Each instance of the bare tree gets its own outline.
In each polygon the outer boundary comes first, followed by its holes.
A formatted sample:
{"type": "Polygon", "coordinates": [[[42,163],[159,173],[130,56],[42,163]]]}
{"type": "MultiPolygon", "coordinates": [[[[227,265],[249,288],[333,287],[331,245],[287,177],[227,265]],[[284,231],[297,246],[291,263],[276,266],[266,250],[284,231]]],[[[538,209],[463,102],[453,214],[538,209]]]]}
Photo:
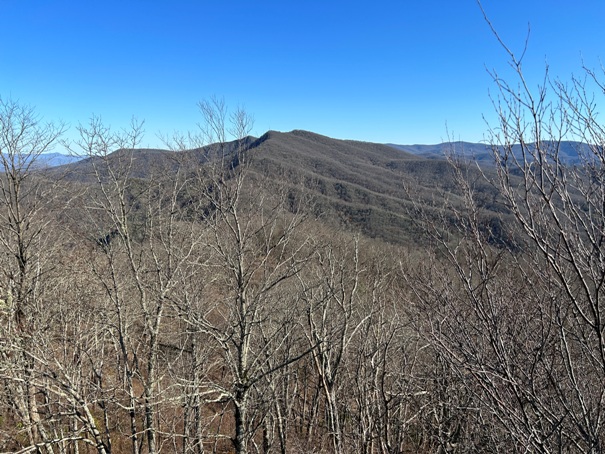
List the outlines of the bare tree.
{"type": "Polygon", "coordinates": [[[233,445],[237,453],[248,453],[251,443],[256,443],[257,428],[262,424],[263,416],[261,412],[263,395],[258,388],[270,385],[272,376],[308,353],[314,347],[292,350],[290,341],[296,337],[296,320],[291,318],[294,313],[284,300],[286,285],[297,275],[308,260],[308,239],[303,230],[304,214],[288,204],[287,190],[273,186],[252,171],[246,141],[251,123],[249,117],[240,109],[229,115],[222,102],[216,100],[199,105],[205,120],[202,132],[213,143],[203,149],[211,162],[199,168],[194,195],[199,202],[197,212],[204,215],[204,223],[208,230],[203,236],[204,246],[211,253],[199,271],[200,276],[213,276],[204,294],[191,294],[178,303],[183,310],[182,316],[213,348],[222,372],[206,376],[205,389],[198,389],[207,405],[228,405],[233,411],[233,445]],[[228,132],[236,139],[232,142],[225,142],[228,132]]]}
{"type": "Polygon", "coordinates": [[[51,149],[63,132],[63,126],[43,122],[31,108],[12,100],[0,99],[0,228],[0,259],[3,265],[0,284],[3,316],[2,331],[2,376],[12,414],[25,431],[29,446],[52,449],[52,435],[47,433],[43,424],[34,380],[36,373],[33,349],[41,332],[44,312],[41,302],[40,281],[51,265],[47,261],[50,249],[45,236],[47,223],[44,217],[46,205],[52,198],[52,187],[40,172],[35,172],[40,154],[51,149]]]}
{"type": "Polygon", "coordinates": [[[474,424],[490,421],[500,427],[483,441],[492,449],[511,450],[602,452],[605,435],[603,426],[605,395],[602,384],[605,379],[603,288],[605,277],[603,245],[605,220],[604,163],[605,135],[597,119],[594,95],[589,93],[589,85],[600,87],[598,75],[589,70],[585,79],[573,79],[569,85],[549,79],[548,72],[535,90],[522,72],[522,61],[500,40],[509,57],[517,81],[510,83],[493,73],[499,91],[494,103],[500,122],[489,132],[496,172],[483,169],[483,177],[499,189],[504,218],[491,223],[485,217],[466,164],[451,160],[464,202],[447,207],[453,215],[447,222],[459,228],[457,235],[444,235],[442,230],[427,221],[426,226],[438,246],[429,265],[415,277],[417,285],[411,284],[427,318],[427,328],[437,350],[474,394],[474,424]],[[562,152],[567,140],[576,140],[577,163],[565,162],[562,152]],[[494,242],[496,236],[507,240],[494,242]]]}
{"type": "MultiPolygon", "coordinates": [[[[310,347],[318,346],[313,351],[312,362],[317,379],[316,383],[317,389],[323,395],[327,427],[331,448],[334,453],[344,452],[345,448],[342,420],[342,410],[339,397],[343,384],[344,373],[350,349],[370,319],[371,308],[360,305],[359,289],[360,281],[363,271],[359,258],[359,244],[356,238],[351,244],[328,244],[316,251],[314,265],[299,280],[307,314],[306,327],[306,335],[310,347]]],[[[310,416],[310,426],[308,430],[309,443],[311,440],[313,427],[317,422],[318,414],[314,412],[310,416]]]]}
{"type": "Polygon", "coordinates": [[[108,308],[108,320],[102,321],[109,336],[115,356],[105,367],[116,367],[111,376],[115,383],[103,385],[105,389],[111,386],[119,387],[125,398],[123,402],[117,395],[111,404],[116,414],[123,408],[128,414],[131,451],[138,454],[145,445],[148,452],[158,452],[162,443],[169,439],[178,444],[172,430],[162,430],[163,423],[175,428],[176,422],[165,419],[169,409],[179,405],[180,396],[174,391],[178,387],[169,380],[172,364],[178,362],[186,346],[177,344],[173,334],[175,313],[171,302],[191,276],[191,263],[201,256],[198,224],[183,219],[187,212],[181,209],[182,197],[187,191],[188,180],[178,159],[166,159],[171,169],[149,167],[144,155],[136,149],[143,125],[135,121],[128,130],[114,133],[97,118],[93,118],[88,126],[79,128],[81,138],[77,144],[89,159],[93,170],[93,183],[80,204],[86,208],[91,245],[90,271],[97,278],[108,308]]]}
{"type": "Polygon", "coordinates": [[[396,263],[404,261],[396,255],[398,251],[388,251],[382,247],[366,245],[362,250],[364,255],[364,278],[362,282],[361,309],[370,315],[350,349],[343,381],[349,384],[340,399],[347,402],[349,412],[344,429],[348,439],[348,451],[368,453],[384,453],[427,450],[422,435],[422,416],[428,412],[430,402],[427,375],[429,342],[416,334],[412,328],[409,312],[401,303],[402,297],[407,291],[403,282],[399,282],[396,263]]]}

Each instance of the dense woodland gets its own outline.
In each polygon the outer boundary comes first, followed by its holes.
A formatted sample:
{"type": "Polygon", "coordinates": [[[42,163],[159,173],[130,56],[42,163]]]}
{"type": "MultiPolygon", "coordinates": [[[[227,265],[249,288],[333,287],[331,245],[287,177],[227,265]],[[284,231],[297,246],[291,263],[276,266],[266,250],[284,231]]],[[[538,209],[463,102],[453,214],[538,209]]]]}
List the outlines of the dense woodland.
{"type": "MultiPolygon", "coordinates": [[[[309,176],[328,161],[304,161],[303,152],[280,148],[289,157],[277,161],[266,136],[263,154],[249,136],[250,120],[244,111],[229,112],[219,100],[199,104],[204,121],[200,135],[167,139],[170,150],[138,150],[143,125],[135,122],[127,130],[113,131],[96,118],[78,127],[79,139],[68,146],[85,159],[76,164],[46,169],[36,164],[42,153],[61,141],[63,126],[43,122],[31,108],[5,98],[0,104],[0,387],[0,451],[26,453],[205,453],[604,452],[605,444],[605,312],[603,305],[605,270],[605,136],[584,85],[548,85],[558,101],[552,104],[543,87],[536,95],[522,84],[513,89],[497,79],[501,90],[500,123],[493,131],[493,163],[477,167],[453,153],[442,161],[414,159],[392,148],[395,159],[383,162],[401,186],[381,185],[378,170],[383,146],[349,143],[348,152],[368,162],[354,179],[332,173],[323,180],[309,176]],[[564,165],[558,157],[559,145],[570,134],[587,145],[578,150],[579,165],[564,165]]],[[[330,140],[299,132],[293,135],[313,147],[342,152],[330,140]]]]}

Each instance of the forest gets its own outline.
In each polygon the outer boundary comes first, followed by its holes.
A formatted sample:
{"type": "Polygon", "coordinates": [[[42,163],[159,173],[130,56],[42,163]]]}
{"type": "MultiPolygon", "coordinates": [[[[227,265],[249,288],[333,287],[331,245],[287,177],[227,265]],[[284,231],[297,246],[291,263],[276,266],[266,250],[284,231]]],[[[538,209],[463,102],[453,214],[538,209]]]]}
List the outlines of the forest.
{"type": "Polygon", "coordinates": [[[452,150],[438,165],[442,172],[432,180],[426,160],[384,164],[402,181],[399,189],[380,198],[377,179],[358,176],[354,186],[331,174],[335,196],[348,208],[332,220],[326,199],[313,190],[322,183],[299,166],[299,173],[271,164],[252,148],[251,117],[242,110],[230,111],[219,99],[199,103],[203,123],[198,133],[166,138],[166,150],[140,150],[143,123],[134,120],[128,128],[113,131],[97,117],[77,127],[78,138],[68,146],[82,161],[49,169],[37,164],[44,154],[62,141],[64,126],[41,119],[33,108],[3,97],[0,106],[0,451],[23,453],[236,453],[601,452],[605,450],[605,314],[605,136],[588,83],[600,83],[594,72],[568,86],[550,81],[536,91],[525,85],[519,62],[510,54],[520,82],[512,86],[497,78],[499,123],[489,132],[493,162],[479,165],[452,150]],[[388,236],[371,233],[380,222],[370,216],[371,195],[396,222],[388,225],[388,236]],[[565,164],[559,157],[560,144],[570,136],[582,143],[576,165],[565,164]],[[422,188],[403,172],[413,168],[429,181],[422,188]]]}

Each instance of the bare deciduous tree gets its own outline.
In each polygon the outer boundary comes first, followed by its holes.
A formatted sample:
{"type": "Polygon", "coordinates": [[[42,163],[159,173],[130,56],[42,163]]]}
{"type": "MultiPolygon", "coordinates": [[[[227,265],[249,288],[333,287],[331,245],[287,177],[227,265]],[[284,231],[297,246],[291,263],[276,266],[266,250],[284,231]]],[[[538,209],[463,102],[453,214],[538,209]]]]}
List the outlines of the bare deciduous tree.
{"type": "Polygon", "coordinates": [[[284,288],[302,269],[309,257],[307,236],[302,233],[304,214],[288,205],[287,191],[260,189],[268,184],[251,171],[245,142],[251,125],[249,117],[241,109],[232,114],[230,132],[235,138],[234,142],[226,143],[227,111],[220,101],[200,105],[205,120],[204,133],[211,139],[219,139],[218,143],[204,150],[214,162],[200,168],[198,176],[197,198],[204,207],[198,211],[207,213],[204,220],[209,232],[204,236],[205,246],[211,253],[201,272],[203,276],[215,275],[206,295],[195,295],[201,302],[181,306],[198,309],[183,315],[189,324],[211,344],[222,363],[223,372],[220,377],[208,377],[206,401],[232,405],[234,432],[232,439],[236,452],[247,454],[263,418],[259,400],[264,395],[258,388],[271,386],[271,377],[309,352],[314,347],[292,350],[291,339],[296,337],[297,320],[292,318],[296,311],[288,308],[284,288]]]}
{"type": "Polygon", "coordinates": [[[453,224],[460,228],[457,236],[442,235],[443,230],[428,228],[439,247],[432,265],[417,276],[416,295],[428,317],[427,326],[436,348],[473,393],[476,404],[474,425],[488,420],[499,426],[486,441],[492,449],[530,449],[540,452],[566,451],[602,452],[604,441],[605,394],[602,385],[605,379],[605,332],[603,303],[605,215],[604,144],[605,136],[596,116],[594,96],[588,90],[589,83],[599,84],[598,76],[590,70],[584,80],[575,79],[568,85],[550,79],[547,72],[542,83],[534,90],[523,74],[521,60],[500,41],[507,53],[516,78],[515,83],[510,83],[493,73],[499,92],[494,102],[499,120],[489,136],[494,156],[495,173],[486,168],[483,175],[499,190],[506,222],[487,223],[465,166],[452,160],[464,201],[462,209],[452,205],[449,211],[455,213],[453,224]],[[576,140],[577,163],[565,162],[562,152],[566,140],[576,140]],[[508,237],[497,245],[492,241],[495,236],[508,237]]]}

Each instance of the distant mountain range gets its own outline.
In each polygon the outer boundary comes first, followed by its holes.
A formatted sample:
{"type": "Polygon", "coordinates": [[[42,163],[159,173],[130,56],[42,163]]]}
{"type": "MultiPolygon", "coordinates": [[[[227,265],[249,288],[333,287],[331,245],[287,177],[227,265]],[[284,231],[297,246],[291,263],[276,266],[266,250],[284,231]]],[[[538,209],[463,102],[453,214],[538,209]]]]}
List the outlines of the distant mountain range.
{"type": "Polygon", "coordinates": [[[50,153],[44,153],[39,155],[36,159],[36,165],[39,167],[53,167],[60,166],[76,162],[82,159],[82,158],[67,154],[56,152],[50,153]]]}
{"type": "MultiPolygon", "coordinates": [[[[433,145],[408,145],[388,144],[389,146],[430,159],[441,159],[447,154],[454,152],[464,157],[488,164],[493,162],[493,147],[487,144],[456,141],[458,142],[450,142],[433,145]]],[[[580,162],[580,153],[588,151],[588,145],[580,142],[572,141],[564,141],[559,144],[559,157],[561,162],[567,164],[576,164],[580,162]]],[[[521,156],[521,147],[517,145],[512,148],[517,156],[521,156]]]]}

